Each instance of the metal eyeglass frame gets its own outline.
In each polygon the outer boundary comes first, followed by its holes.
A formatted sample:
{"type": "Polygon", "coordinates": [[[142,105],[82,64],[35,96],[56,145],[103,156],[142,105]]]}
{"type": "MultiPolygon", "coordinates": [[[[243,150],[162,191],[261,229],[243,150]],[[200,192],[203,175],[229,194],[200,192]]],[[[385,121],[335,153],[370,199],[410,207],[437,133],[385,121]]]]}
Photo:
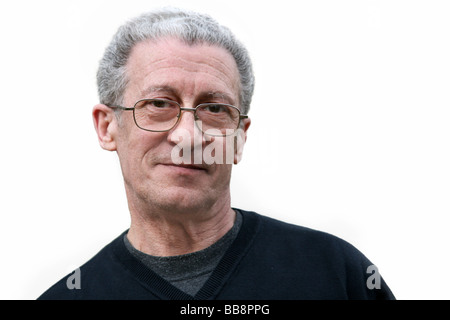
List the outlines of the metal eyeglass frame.
{"type": "Polygon", "coordinates": [[[239,109],[232,105],[221,103],[203,103],[198,105],[194,108],[189,108],[181,107],[181,105],[175,101],[167,99],[140,99],[135,103],[133,107],[125,107],[117,105],[108,105],[106,106],[112,109],[117,109],[127,111],[133,111],[133,118],[135,123],[137,127],[145,131],[154,132],[167,132],[171,130],[176,127],[179,122],[181,118],[181,111],[193,111],[194,113],[195,122],[198,128],[205,134],[213,136],[226,136],[234,134],[239,127],[242,119],[247,119],[249,115],[242,115],[239,109]],[[176,121],[172,127],[168,129],[162,130],[153,130],[144,128],[139,125],[136,120],[135,113],[135,109],[136,105],[143,101],[159,101],[172,103],[178,106],[179,110],[176,121]],[[229,134],[214,135],[214,134],[207,133],[198,126],[196,121],[200,120],[197,115],[196,112],[199,107],[207,106],[210,105],[218,105],[230,107],[237,110],[239,113],[239,120],[235,129],[233,133],[229,134]]]}

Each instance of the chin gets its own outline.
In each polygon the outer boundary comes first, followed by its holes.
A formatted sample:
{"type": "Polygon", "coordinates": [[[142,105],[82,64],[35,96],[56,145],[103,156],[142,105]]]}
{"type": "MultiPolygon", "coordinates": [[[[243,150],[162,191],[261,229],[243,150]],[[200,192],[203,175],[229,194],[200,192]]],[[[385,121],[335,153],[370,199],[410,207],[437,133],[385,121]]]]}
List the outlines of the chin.
{"type": "Polygon", "coordinates": [[[157,197],[152,197],[151,202],[155,205],[167,211],[177,211],[182,212],[197,211],[211,207],[215,203],[217,199],[210,197],[206,191],[197,188],[197,189],[181,187],[176,187],[172,186],[172,187],[165,188],[159,192],[157,197]]]}

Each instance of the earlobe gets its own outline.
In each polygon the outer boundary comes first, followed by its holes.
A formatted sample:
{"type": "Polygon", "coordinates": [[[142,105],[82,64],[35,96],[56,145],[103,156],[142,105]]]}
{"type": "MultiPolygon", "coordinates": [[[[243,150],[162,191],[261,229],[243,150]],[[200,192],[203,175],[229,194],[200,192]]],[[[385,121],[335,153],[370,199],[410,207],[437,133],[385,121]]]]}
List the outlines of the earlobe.
{"type": "Polygon", "coordinates": [[[106,150],[111,151],[116,151],[116,143],[114,137],[114,130],[116,125],[116,121],[113,110],[102,104],[97,104],[99,105],[94,106],[92,113],[94,124],[95,129],[97,133],[98,139],[101,147],[106,150]]]}

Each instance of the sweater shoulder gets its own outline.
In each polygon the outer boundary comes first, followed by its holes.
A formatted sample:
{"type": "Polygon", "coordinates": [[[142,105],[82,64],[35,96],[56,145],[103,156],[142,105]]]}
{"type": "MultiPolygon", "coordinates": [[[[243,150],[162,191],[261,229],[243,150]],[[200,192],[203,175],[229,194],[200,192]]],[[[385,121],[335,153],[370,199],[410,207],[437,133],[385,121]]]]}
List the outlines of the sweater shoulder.
{"type": "Polygon", "coordinates": [[[337,236],[324,231],[289,223],[269,217],[261,215],[260,216],[262,227],[262,233],[270,233],[278,241],[289,243],[294,245],[301,246],[302,250],[309,246],[312,250],[322,249],[326,249],[326,251],[331,251],[335,250],[342,251],[359,255],[363,254],[351,244],[345,240],[337,236]]]}
{"type": "Polygon", "coordinates": [[[323,292],[332,292],[332,287],[338,292],[339,288],[345,288],[345,293],[340,296],[352,299],[393,299],[394,296],[382,278],[380,278],[382,290],[368,290],[367,281],[370,275],[369,271],[375,266],[363,253],[350,243],[339,237],[326,232],[285,222],[266,216],[255,214],[259,217],[260,225],[258,234],[255,240],[254,253],[261,252],[265,254],[255,254],[253,259],[258,259],[258,263],[267,263],[271,266],[278,266],[274,269],[282,270],[293,279],[300,278],[307,274],[307,280],[309,284],[314,283],[314,288],[319,288],[319,283],[325,283],[323,292]]]}
{"type": "Polygon", "coordinates": [[[123,234],[104,247],[94,256],[85,263],[71,273],[65,276],[53,285],[40,296],[39,295],[38,300],[66,300],[91,299],[90,293],[94,287],[97,295],[99,294],[98,289],[104,287],[104,284],[114,282],[114,273],[120,266],[118,261],[114,253],[114,248],[123,236],[123,234]],[[101,287],[97,285],[101,283],[101,287]]]}

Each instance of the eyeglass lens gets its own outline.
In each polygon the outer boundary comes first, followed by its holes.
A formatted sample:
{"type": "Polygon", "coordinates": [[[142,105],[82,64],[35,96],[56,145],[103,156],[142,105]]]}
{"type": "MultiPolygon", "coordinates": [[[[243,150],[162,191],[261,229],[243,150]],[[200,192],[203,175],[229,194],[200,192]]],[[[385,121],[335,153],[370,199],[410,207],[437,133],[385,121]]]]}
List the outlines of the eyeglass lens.
{"type": "MultiPolygon", "coordinates": [[[[136,123],[142,129],[154,131],[165,131],[169,130],[175,126],[177,122],[181,112],[180,106],[175,102],[169,100],[153,99],[145,99],[137,102],[134,109],[134,115],[136,123]]],[[[213,135],[224,135],[235,131],[239,125],[240,113],[238,109],[228,105],[222,104],[209,103],[199,105],[196,109],[196,122],[200,129],[205,133],[209,133],[213,135]]]]}

